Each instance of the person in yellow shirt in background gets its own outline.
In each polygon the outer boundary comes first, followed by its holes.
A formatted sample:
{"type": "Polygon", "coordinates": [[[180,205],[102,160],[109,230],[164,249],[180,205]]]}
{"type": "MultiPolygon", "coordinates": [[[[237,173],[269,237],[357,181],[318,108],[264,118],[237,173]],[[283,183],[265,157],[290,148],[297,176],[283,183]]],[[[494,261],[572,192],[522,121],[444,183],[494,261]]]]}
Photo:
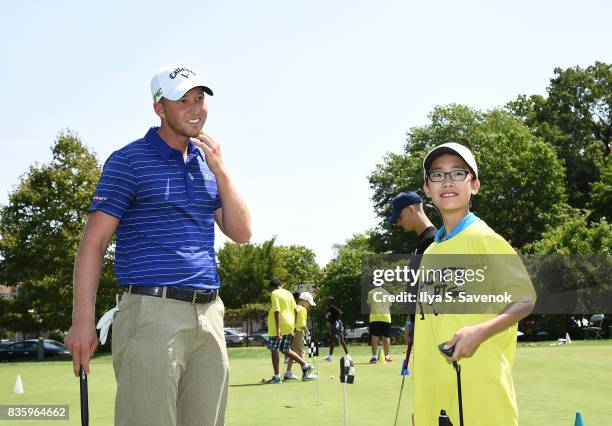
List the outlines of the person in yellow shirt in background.
{"type": "Polygon", "coordinates": [[[295,326],[295,315],[296,303],[291,292],[284,289],[280,280],[275,278],[270,281],[269,285],[271,292],[271,305],[267,320],[269,337],[268,348],[271,352],[272,362],[274,372],[274,376],[265,383],[272,384],[278,384],[282,383],[279,371],[279,351],[288,357],[298,363],[302,368],[302,380],[307,380],[313,368],[310,364],[304,361],[304,359],[291,350],[292,339],[295,326]]]}
{"type": "MultiPolygon", "coordinates": [[[[308,334],[307,319],[308,311],[312,306],[316,306],[313,296],[310,292],[303,292],[298,294],[296,308],[295,307],[296,314],[295,331],[292,342],[291,350],[304,359],[304,336],[308,334]]],[[[299,378],[291,372],[293,360],[289,359],[286,372],[284,375],[283,380],[295,380],[299,378]]],[[[311,380],[310,376],[304,380],[311,380]]]]}
{"type": "Polygon", "coordinates": [[[389,294],[386,290],[382,288],[382,284],[374,283],[375,288],[369,291],[367,301],[370,308],[369,321],[369,328],[372,356],[369,362],[374,363],[378,362],[377,354],[379,339],[382,338],[384,351],[385,362],[391,362],[390,351],[390,337],[391,317],[390,310],[391,304],[388,298],[389,294]]]}
{"type": "Polygon", "coordinates": [[[441,213],[444,226],[438,232],[434,241],[425,252],[420,266],[425,271],[466,272],[470,267],[484,265],[494,266],[484,272],[486,280],[466,283],[458,274],[449,280],[435,273],[426,272],[419,278],[419,294],[449,296],[457,297],[446,306],[440,301],[424,303],[425,317],[415,329],[414,348],[414,409],[413,424],[417,426],[437,426],[441,408],[445,409],[453,424],[459,425],[459,401],[453,361],[461,361],[462,394],[464,423],[471,426],[518,426],[518,411],[511,371],[515,355],[517,334],[517,322],[532,312],[536,297],[528,274],[518,256],[508,242],[470,211],[471,198],[477,194],[481,184],[475,159],[469,149],[457,143],[447,143],[434,148],[424,159],[424,191],[441,213]],[[461,293],[471,295],[483,291],[512,294],[512,301],[493,311],[486,305],[481,311],[465,304],[458,306],[456,301],[461,293]],[[443,356],[438,347],[441,343],[443,349],[452,349],[451,357],[443,356]],[[458,265],[451,265],[459,257],[458,265]]]}

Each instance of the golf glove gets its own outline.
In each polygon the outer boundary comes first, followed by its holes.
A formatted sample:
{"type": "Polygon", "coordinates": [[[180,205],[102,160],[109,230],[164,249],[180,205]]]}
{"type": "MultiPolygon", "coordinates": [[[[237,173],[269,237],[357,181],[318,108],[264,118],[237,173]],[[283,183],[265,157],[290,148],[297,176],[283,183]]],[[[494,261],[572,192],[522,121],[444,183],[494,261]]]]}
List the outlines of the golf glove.
{"type": "Polygon", "coordinates": [[[105,313],[100,319],[97,324],[96,328],[100,330],[100,342],[103,346],[106,341],[109,329],[112,323],[114,318],[114,314],[119,311],[119,296],[117,293],[116,298],[116,306],[105,313]]]}

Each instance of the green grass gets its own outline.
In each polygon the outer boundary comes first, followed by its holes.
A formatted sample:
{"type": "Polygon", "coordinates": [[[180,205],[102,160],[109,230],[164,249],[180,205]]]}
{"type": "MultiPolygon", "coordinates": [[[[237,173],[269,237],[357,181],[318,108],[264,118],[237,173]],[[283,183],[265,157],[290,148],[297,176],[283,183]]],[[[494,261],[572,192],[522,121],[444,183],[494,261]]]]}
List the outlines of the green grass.
{"type": "MultiPolygon", "coordinates": [[[[581,410],[586,426],[609,425],[612,409],[612,341],[594,342],[576,342],[571,345],[554,347],[544,343],[533,346],[519,344],[514,372],[514,378],[517,391],[521,425],[572,425],[576,410],[581,410]]],[[[262,348],[238,348],[229,350],[231,370],[227,424],[237,426],[302,424],[341,425],[343,416],[342,387],[338,379],[338,362],[328,363],[320,362],[320,406],[316,404],[317,382],[289,382],[278,385],[261,385],[259,380],[272,376],[269,352],[262,348]]],[[[80,425],[78,378],[73,377],[71,362],[43,362],[38,363],[16,363],[0,365],[0,404],[69,404],[71,412],[70,421],[20,422],[25,425],[80,425]],[[21,375],[25,393],[20,395],[11,394],[17,373],[21,375]]],[[[399,373],[403,347],[393,346],[392,353],[396,361],[390,364],[368,365],[369,347],[355,345],[351,349],[356,366],[356,384],[347,386],[349,425],[392,425],[401,381],[399,373]]],[[[92,360],[92,373],[89,377],[90,417],[92,425],[113,425],[115,383],[110,355],[101,355],[92,360]]],[[[413,382],[407,378],[398,424],[409,425],[409,413],[411,409],[413,382]]],[[[9,421],[0,421],[0,425],[16,424],[9,421]]]]}

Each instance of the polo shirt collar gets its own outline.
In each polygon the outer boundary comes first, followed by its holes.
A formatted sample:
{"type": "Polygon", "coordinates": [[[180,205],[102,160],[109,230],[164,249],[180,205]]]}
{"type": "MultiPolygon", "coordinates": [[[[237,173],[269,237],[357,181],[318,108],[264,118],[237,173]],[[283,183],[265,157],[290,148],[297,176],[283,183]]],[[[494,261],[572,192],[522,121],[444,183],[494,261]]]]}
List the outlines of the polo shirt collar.
{"type": "Polygon", "coordinates": [[[193,158],[197,155],[199,155],[204,162],[204,158],[200,149],[193,144],[191,140],[189,140],[188,143],[188,158],[191,160],[193,158]]]}
{"type": "Polygon", "coordinates": [[[458,234],[470,225],[476,221],[480,220],[475,214],[470,212],[464,217],[453,231],[445,239],[444,236],[446,231],[445,226],[441,227],[435,237],[434,242],[438,243],[449,240],[458,234]]]}
{"type": "MultiPolygon", "coordinates": [[[[145,140],[149,142],[160,156],[165,160],[169,160],[174,152],[181,152],[169,146],[159,135],[159,127],[151,127],[145,136],[145,140]]],[[[193,156],[198,155],[204,160],[202,154],[198,148],[190,141],[188,143],[188,158],[192,158],[193,156]]]]}

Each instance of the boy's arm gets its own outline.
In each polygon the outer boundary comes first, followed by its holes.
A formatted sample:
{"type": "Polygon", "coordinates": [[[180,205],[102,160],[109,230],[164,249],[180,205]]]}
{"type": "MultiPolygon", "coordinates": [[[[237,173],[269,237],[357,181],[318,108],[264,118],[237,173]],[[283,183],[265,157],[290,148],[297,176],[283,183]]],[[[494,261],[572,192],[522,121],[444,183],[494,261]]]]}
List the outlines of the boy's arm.
{"type": "Polygon", "coordinates": [[[456,332],[450,341],[446,343],[446,347],[455,347],[453,356],[448,359],[455,362],[464,357],[471,356],[477,349],[480,343],[497,333],[513,325],[530,314],[534,310],[535,302],[531,301],[514,303],[508,307],[499,315],[483,323],[477,325],[462,328],[456,332]]]}
{"type": "Polygon", "coordinates": [[[280,313],[279,311],[275,311],[274,314],[276,325],[276,337],[279,338],[281,337],[280,324],[280,313]]]}

